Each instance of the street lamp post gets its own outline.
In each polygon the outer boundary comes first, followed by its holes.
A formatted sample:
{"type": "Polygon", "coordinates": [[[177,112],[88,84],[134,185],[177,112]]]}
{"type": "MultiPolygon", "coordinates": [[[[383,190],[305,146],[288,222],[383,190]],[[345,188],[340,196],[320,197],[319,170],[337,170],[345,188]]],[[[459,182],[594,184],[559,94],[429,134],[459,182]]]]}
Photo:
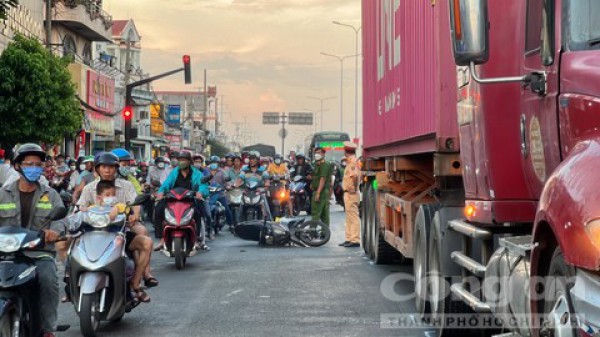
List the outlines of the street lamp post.
{"type": "MultiPolygon", "coordinates": [[[[354,122],[355,130],[355,138],[358,138],[358,76],[358,62],[360,58],[356,57],[355,62],[355,124],[354,122]]],[[[350,28],[355,31],[355,53],[358,57],[359,53],[359,33],[362,27],[356,27],[352,25],[341,23],[338,21],[334,21],[331,23],[338,25],[350,28]]]]}
{"type": "Polygon", "coordinates": [[[340,63],[341,68],[340,79],[340,132],[343,132],[343,83],[344,75],[343,77],[344,69],[344,65],[343,67],[344,61],[348,58],[352,57],[356,57],[359,55],[351,55],[343,56],[335,55],[323,52],[321,52],[321,55],[336,58],[340,63]]]}
{"type": "MultiPolygon", "coordinates": [[[[331,97],[321,98],[319,97],[307,96],[308,99],[312,99],[320,101],[320,131],[323,131],[323,114],[324,108],[323,110],[324,101],[333,99],[337,98],[335,96],[331,97]]],[[[315,122],[316,124],[316,119],[315,122]]]]}

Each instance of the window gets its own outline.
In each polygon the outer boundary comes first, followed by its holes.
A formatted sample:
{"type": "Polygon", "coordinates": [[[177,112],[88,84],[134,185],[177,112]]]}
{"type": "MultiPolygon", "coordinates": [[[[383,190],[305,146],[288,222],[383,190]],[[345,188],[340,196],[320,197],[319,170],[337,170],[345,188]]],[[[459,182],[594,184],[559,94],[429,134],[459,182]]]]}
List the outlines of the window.
{"type": "Polygon", "coordinates": [[[590,50],[600,48],[600,20],[597,19],[600,15],[600,2],[596,0],[570,0],[565,24],[568,26],[569,49],[574,50],[590,50]]]}
{"type": "Polygon", "coordinates": [[[525,54],[539,53],[541,47],[542,33],[542,28],[543,22],[542,18],[543,6],[544,0],[528,0],[527,4],[526,29],[525,54]]]}
{"type": "Polygon", "coordinates": [[[64,57],[68,56],[72,56],[74,57],[77,53],[77,48],[74,39],[70,35],[66,35],[64,38],[63,43],[63,55],[64,57]]]}
{"type": "Polygon", "coordinates": [[[82,55],[83,60],[86,65],[91,65],[92,63],[92,56],[91,45],[90,43],[86,43],[83,50],[82,55]]]}

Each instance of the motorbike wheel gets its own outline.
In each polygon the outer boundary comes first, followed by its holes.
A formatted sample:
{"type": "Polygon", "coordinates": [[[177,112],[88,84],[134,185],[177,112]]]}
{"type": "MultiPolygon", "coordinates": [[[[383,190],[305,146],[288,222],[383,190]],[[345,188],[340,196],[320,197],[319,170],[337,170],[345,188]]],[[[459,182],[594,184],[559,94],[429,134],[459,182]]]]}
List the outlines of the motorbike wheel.
{"type": "Polygon", "coordinates": [[[12,317],[13,315],[9,312],[10,313],[5,313],[0,319],[0,337],[11,337],[13,336],[12,331],[12,317]]]}
{"type": "Polygon", "coordinates": [[[299,215],[301,211],[299,198],[295,198],[294,200],[293,211],[293,216],[297,216],[299,215]]]}
{"type": "Polygon", "coordinates": [[[186,260],[185,253],[183,250],[183,245],[182,238],[178,237],[173,239],[174,247],[174,255],[175,259],[176,267],[177,270],[181,270],[185,265],[186,260]]]}
{"type": "Polygon", "coordinates": [[[155,222],[154,227],[154,234],[155,238],[160,239],[163,237],[163,224],[156,224],[155,222]]]}
{"type": "Polygon", "coordinates": [[[96,332],[100,324],[100,320],[99,316],[100,314],[98,310],[98,293],[94,293],[92,294],[86,294],[82,295],[81,304],[81,312],[79,312],[81,333],[82,333],[84,337],[96,337],[96,332]]]}
{"type": "Polygon", "coordinates": [[[326,244],[330,240],[331,232],[327,225],[320,221],[315,221],[312,220],[305,222],[300,225],[301,228],[298,232],[298,238],[304,243],[309,246],[314,247],[318,247],[326,244]]]}

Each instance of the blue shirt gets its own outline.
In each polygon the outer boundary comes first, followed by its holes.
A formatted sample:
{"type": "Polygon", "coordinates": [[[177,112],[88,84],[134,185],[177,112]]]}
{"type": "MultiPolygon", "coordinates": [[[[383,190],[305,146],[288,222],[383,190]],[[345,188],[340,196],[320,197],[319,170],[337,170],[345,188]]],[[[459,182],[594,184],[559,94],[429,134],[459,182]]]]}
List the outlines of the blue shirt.
{"type": "MultiPolygon", "coordinates": [[[[194,167],[190,167],[191,173],[192,189],[201,193],[205,197],[209,195],[209,190],[206,183],[202,183],[202,178],[205,176],[202,172],[194,167]]],[[[179,174],[180,169],[181,168],[177,167],[172,170],[159,189],[159,193],[166,193],[173,189],[176,181],[179,174]]]]}

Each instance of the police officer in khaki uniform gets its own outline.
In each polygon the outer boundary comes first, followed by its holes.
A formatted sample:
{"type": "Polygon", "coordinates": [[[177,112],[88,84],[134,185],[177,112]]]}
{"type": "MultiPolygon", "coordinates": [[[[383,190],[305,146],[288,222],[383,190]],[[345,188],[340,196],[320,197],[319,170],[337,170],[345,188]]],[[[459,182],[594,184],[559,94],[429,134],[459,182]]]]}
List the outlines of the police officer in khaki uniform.
{"type": "Polygon", "coordinates": [[[357,147],[355,143],[347,141],[344,145],[347,162],[342,182],[342,187],[344,191],[344,197],[346,217],[345,226],[346,240],[338,246],[349,247],[360,247],[360,228],[359,209],[358,209],[360,200],[358,188],[360,176],[360,170],[358,166],[358,162],[356,156],[356,149],[357,147]]]}
{"type": "MultiPolygon", "coordinates": [[[[0,188],[0,226],[19,226],[32,230],[42,230],[43,224],[49,220],[50,213],[53,208],[64,208],[61,198],[55,190],[38,182],[44,170],[45,152],[36,144],[24,144],[15,152],[15,170],[21,175],[18,179],[0,188]]],[[[53,251],[30,252],[27,256],[34,257],[39,279],[41,320],[44,337],[52,337],[57,327],[57,310],[59,302],[59,287],[53,251]]],[[[56,241],[59,235],[56,231],[44,228],[46,243],[52,243],[56,241]]]]}

